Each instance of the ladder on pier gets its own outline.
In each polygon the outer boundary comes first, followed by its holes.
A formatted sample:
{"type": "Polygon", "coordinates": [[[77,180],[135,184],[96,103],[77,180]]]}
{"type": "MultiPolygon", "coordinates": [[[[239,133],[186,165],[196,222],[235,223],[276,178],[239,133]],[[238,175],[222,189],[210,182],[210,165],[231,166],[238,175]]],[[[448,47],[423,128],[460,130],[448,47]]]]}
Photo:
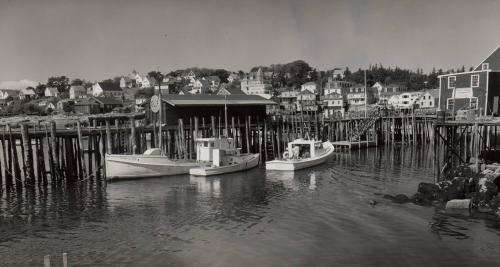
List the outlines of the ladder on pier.
{"type": "Polygon", "coordinates": [[[382,114],[380,110],[376,110],[372,112],[371,111],[370,115],[359,123],[356,128],[353,135],[351,135],[350,140],[351,142],[355,141],[359,141],[359,138],[369,130],[382,116],[382,114]]]}

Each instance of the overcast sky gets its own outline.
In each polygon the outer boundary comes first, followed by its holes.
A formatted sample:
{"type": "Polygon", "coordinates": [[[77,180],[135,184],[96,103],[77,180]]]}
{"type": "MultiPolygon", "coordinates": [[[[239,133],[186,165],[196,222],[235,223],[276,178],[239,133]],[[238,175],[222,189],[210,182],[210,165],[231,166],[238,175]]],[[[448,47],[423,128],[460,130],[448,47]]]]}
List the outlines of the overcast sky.
{"type": "Polygon", "coordinates": [[[0,81],[27,79],[44,82],[52,75],[60,75],[99,80],[129,73],[134,69],[140,72],[147,72],[158,67],[164,72],[194,66],[248,71],[252,66],[289,62],[301,58],[320,70],[348,66],[352,69],[362,68],[375,63],[413,69],[420,67],[429,72],[433,67],[444,68],[476,65],[500,44],[500,0],[422,0],[418,1],[400,0],[290,1],[230,0],[185,0],[179,1],[157,0],[84,0],[15,0],[0,0],[0,81]]]}

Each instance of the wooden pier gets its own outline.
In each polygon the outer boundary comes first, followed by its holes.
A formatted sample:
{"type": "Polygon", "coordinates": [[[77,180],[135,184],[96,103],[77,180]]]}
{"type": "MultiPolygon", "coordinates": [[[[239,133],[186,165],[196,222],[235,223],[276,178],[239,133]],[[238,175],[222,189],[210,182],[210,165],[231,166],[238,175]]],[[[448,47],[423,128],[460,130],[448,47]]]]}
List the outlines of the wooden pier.
{"type": "MultiPolygon", "coordinates": [[[[104,175],[105,153],[130,154],[139,154],[150,148],[161,144],[166,156],[173,159],[196,159],[195,139],[199,137],[217,137],[223,135],[225,128],[224,118],[220,116],[195,116],[178,119],[175,124],[163,123],[162,132],[158,134],[158,125],[157,114],[104,114],[75,119],[63,128],[57,126],[55,121],[48,118],[37,121],[23,120],[16,122],[0,122],[0,145],[2,156],[0,163],[0,188],[9,188],[34,187],[50,183],[61,184],[71,184],[86,181],[101,181],[104,175]]],[[[228,135],[234,138],[237,146],[242,148],[242,152],[260,153],[261,162],[277,158],[281,158],[288,142],[298,138],[313,138],[317,140],[330,140],[340,149],[360,149],[368,147],[399,143],[403,145],[415,145],[434,142],[433,123],[435,119],[402,114],[401,116],[380,116],[376,118],[327,119],[315,113],[305,113],[288,116],[278,116],[254,117],[250,114],[228,117],[228,135]],[[351,140],[354,135],[359,137],[355,140],[351,140]],[[364,125],[363,131],[358,130],[364,125]]]]}

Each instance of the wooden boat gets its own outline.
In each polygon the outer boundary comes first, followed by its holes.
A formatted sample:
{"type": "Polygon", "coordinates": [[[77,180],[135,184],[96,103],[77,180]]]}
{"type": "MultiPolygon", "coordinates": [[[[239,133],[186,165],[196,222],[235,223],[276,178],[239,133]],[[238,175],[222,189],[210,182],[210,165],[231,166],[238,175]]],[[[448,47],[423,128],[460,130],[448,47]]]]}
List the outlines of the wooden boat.
{"type": "Polygon", "coordinates": [[[154,149],[149,149],[141,155],[131,155],[109,154],[105,154],[105,160],[106,180],[112,180],[155,177],[184,174],[187,174],[191,168],[199,167],[202,163],[194,161],[178,160],[171,160],[161,154],[159,148],[152,148],[154,149]]]}
{"type": "Polygon", "coordinates": [[[283,159],[274,160],[266,162],[266,170],[284,170],[290,171],[302,169],[321,164],[327,160],[328,156],[332,154],[334,150],[333,145],[328,141],[324,142],[312,140],[297,139],[288,143],[287,151],[283,154],[283,159]]]}
{"type": "Polygon", "coordinates": [[[240,148],[235,148],[233,138],[201,138],[196,139],[197,149],[197,161],[207,163],[207,165],[190,169],[189,172],[191,175],[206,176],[230,173],[242,171],[256,167],[259,162],[259,154],[242,154],[240,148]]]}

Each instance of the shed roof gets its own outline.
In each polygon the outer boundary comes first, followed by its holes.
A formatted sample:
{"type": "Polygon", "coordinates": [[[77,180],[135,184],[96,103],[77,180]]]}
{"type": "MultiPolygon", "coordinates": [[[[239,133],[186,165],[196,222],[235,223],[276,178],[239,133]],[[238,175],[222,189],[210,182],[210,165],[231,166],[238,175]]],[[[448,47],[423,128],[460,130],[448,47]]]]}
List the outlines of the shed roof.
{"type": "Polygon", "coordinates": [[[227,104],[228,105],[276,105],[275,101],[268,100],[260,96],[256,95],[234,94],[225,96],[223,95],[190,94],[184,95],[175,95],[163,95],[163,101],[173,106],[215,106],[227,104]]]}
{"type": "Polygon", "coordinates": [[[112,83],[106,83],[100,82],[99,85],[102,89],[104,91],[122,91],[118,84],[112,83]]]}

